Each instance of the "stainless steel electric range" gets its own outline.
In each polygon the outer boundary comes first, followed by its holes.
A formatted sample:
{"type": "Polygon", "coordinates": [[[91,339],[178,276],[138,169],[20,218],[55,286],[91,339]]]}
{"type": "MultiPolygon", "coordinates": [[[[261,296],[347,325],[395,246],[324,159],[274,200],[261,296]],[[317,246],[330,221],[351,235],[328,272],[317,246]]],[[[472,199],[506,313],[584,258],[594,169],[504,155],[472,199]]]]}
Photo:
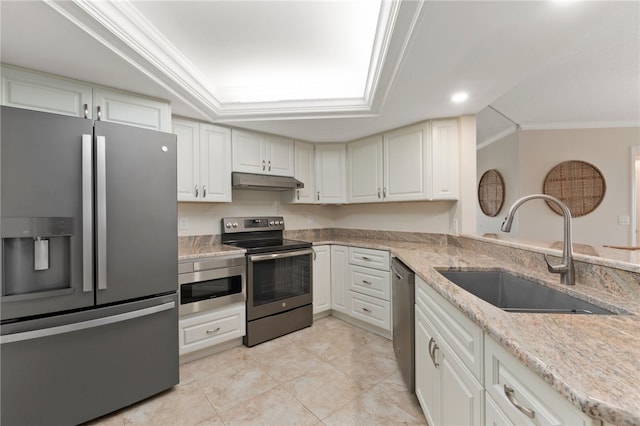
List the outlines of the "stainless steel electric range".
{"type": "Polygon", "coordinates": [[[247,275],[247,324],[244,345],[252,346],[312,325],[313,318],[312,307],[312,279],[313,251],[309,242],[283,239],[284,223],[283,217],[232,217],[222,219],[222,243],[246,249],[247,275]]]}

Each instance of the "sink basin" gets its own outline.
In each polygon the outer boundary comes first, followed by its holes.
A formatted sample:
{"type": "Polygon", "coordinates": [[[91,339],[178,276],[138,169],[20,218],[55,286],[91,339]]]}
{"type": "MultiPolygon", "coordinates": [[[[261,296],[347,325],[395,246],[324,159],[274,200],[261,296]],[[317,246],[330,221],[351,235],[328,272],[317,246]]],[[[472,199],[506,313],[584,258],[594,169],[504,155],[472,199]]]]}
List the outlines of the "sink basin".
{"type": "Polygon", "coordinates": [[[508,312],[541,313],[594,314],[616,315],[616,313],[576,298],[572,296],[504,271],[444,271],[439,273],[458,286],[487,302],[508,312]]]}

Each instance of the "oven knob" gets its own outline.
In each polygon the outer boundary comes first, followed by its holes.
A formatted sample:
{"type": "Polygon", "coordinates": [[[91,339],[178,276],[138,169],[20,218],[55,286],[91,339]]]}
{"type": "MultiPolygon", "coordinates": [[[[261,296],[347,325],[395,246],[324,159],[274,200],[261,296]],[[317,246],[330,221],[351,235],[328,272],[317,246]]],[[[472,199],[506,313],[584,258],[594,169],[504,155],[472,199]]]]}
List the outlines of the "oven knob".
{"type": "Polygon", "coordinates": [[[233,228],[237,228],[238,227],[238,223],[236,222],[235,222],[232,224],[233,228]]]}
{"type": "Polygon", "coordinates": [[[270,221],[269,224],[269,226],[274,226],[275,222],[274,224],[274,221],[270,221]]]}
{"type": "Polygon", "coordinates": [[[280,220],[279,223],[279,225],[283,225],[284,224],[283,220],[280,220]]]}
{"type": "Polygon", "coordinates": [[[225,226],[227,227],[225,228],[231,228],[231,223],[229,222],[227,222],[225,226]]]}

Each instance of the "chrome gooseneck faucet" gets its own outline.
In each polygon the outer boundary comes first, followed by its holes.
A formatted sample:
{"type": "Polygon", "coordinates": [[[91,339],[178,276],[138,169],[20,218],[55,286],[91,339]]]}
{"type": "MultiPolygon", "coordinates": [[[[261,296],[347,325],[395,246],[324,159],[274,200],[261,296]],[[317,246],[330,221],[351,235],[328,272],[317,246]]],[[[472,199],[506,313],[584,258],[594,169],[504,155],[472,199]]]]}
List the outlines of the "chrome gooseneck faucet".
{"type": "Polygon", "coordinates": [[[542,199],[554,203],[562,210],[564,221],[564,237],[562,257],[562,263],[558,265],[552,265],[549,261],[546,255],[544,257],[548,267],[549,272],[560,274],[561,284],[571,285],[575,285],[575,272],[573,259],[572,240],[572,225],[571,214],[567,206],[555,197],[544,194],[532,194],[521,198],[515,201],[511,207],[501,227],[502,232],[510,232],[516,211],[523,203],[533,199],[542,199]]]}

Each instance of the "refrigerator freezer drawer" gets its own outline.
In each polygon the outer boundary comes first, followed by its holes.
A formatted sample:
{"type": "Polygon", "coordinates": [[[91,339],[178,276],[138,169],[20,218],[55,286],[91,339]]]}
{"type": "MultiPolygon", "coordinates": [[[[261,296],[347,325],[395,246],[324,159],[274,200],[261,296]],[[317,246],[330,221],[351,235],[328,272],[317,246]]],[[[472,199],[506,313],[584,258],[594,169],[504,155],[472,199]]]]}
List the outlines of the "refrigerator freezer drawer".
{"type": "MultiPolygon", "coordinates": [[[[36,424],[61,425],[78,424],[119,409],[176,385],[178,380],[177,296],[173,294],[167,296],[52,318],[50,325],[3,335],[1,339],[1,416],[3,424],[36,424]],[[73,318],[73,322],[65,321],[65,317],[73,318]]],[[[8,332],[5,325],[3,333],[8,332]]]]}

